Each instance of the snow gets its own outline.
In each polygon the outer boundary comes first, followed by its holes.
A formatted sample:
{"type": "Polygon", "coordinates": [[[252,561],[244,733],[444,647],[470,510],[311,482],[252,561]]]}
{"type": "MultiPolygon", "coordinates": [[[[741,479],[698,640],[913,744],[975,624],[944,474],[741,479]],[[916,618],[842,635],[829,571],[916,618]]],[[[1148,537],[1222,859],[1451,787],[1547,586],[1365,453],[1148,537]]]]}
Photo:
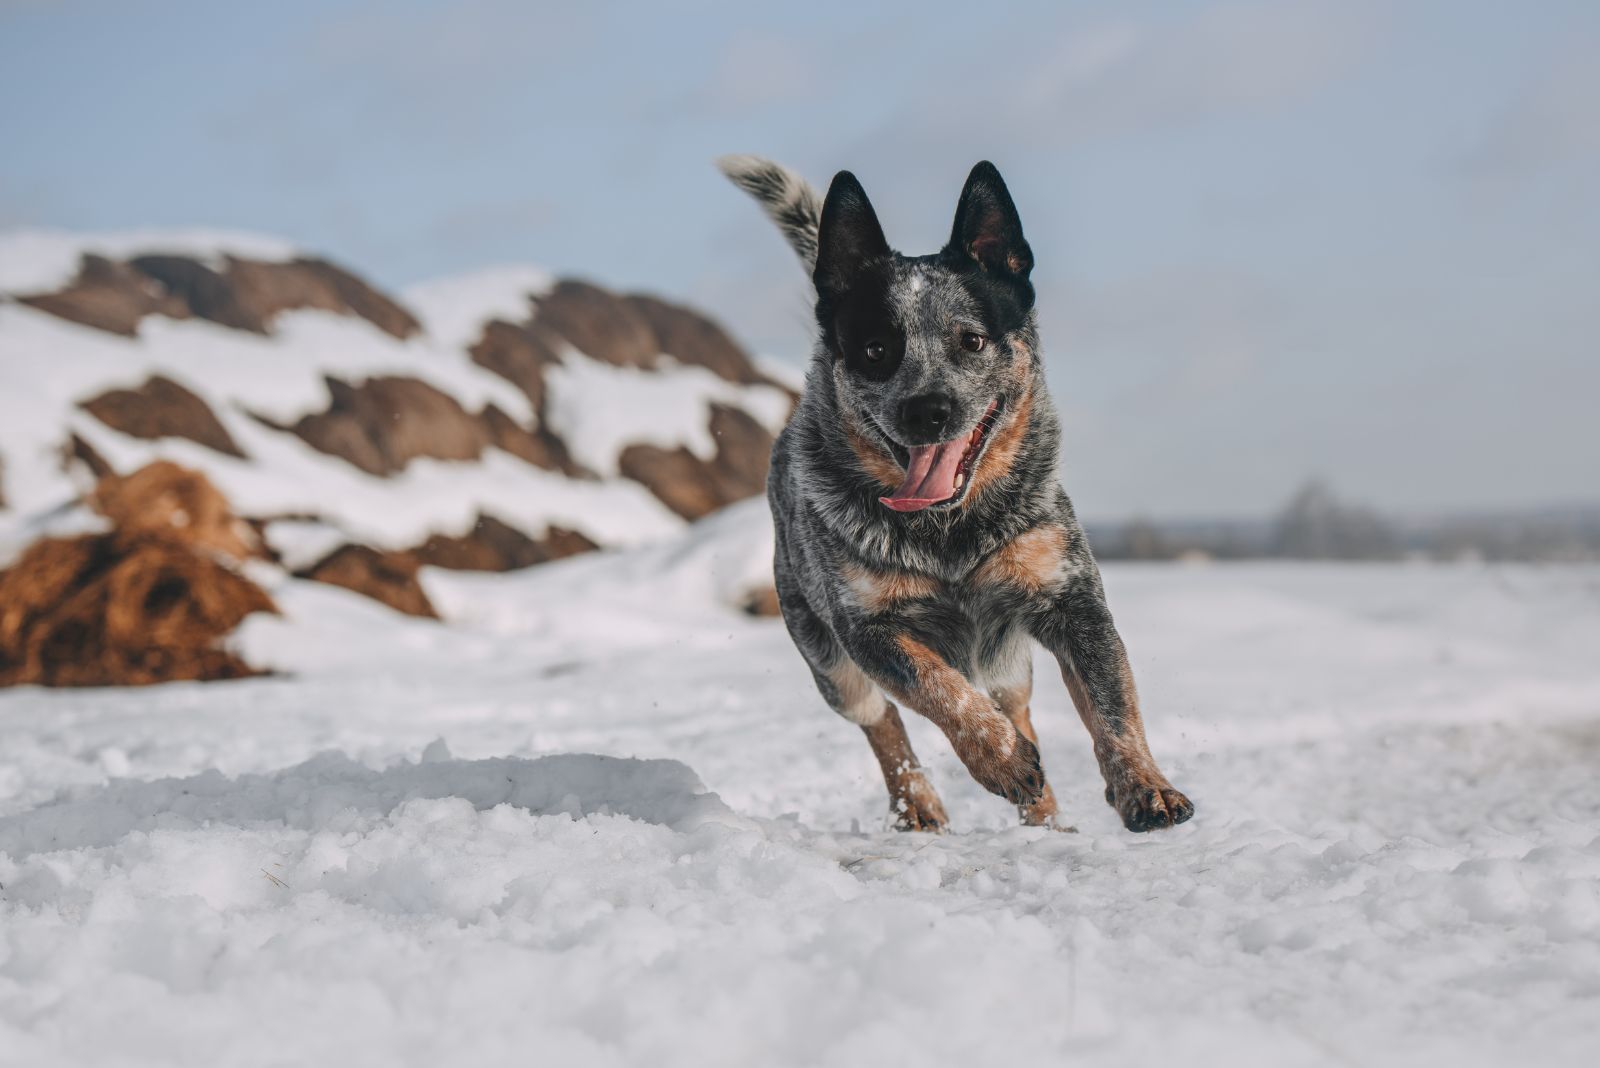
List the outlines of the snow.
{"type": "Polygon", "coordinates": [[[775,434],[781,430],[789,415],[791,400],[782,390],[766,385],[745,386],[727,381],[704,368],[681,364],[666,357],[655,370],[616,366],[594,360],[569,347],[560,365],[546,369],[547,417],[549,427],[562,438],[576,461],[601,475],[615,476],[621,453],[628,444],[647,444],[669,449],[682,446],[705,461],[714,458],[717,446],[708,426],[710,406],[714,401],[743,408],[775,434]]]}
{"type": "Polygon", "coordinates": [[[1134,657],[1156,756],[1199,806],[1191,824],[1149,837],[1127,834],[1104,803],[1089,746],[1051,665],[1039,658],[1034,712],[1047,768],[1076,834],[1016,827],[1006,804],[977,788],[926,722],[907,723],[954,820],[944,837],[887,832],[883,786],[860,733],[825,710],[779,622],[747,618],[729,606],[771,544],[760,501],[692,527],[680,540],[497,576],[423,572],[444,623],[406,618],[337,588],[273,577],[283,618],[254,617],[236,639],[246,655],[286,673],[247,681],[123,691],[0,691],[0,1062],[21,1064],[730,1065],[1137,1063],[1165,1057],[1197,1065],[1591,1064],[1600,1038],[1600,611],[1600,571],[1590,568],[1376,565],[1115,566],[1107,589],[1134,657]]]}
{"type": "Polygon", "coordinates": [[[417,315],[429,334],[443,344],[464,348],[477,341],[484,324],[495,319],[516,323],[526,322],[532,312],[532,299],[546,295],[554,284],[552,276],[541,268],[521,265],[510,265],[422,283],[410,287],[401,296],[401,301],[417,315]]]}
{"type": "Polygon", "coordinates": [[[288,261],[300,253],[291,243],[279,238],[247,232],[193,228],[167,228],[96,232],[72,232],[48,229],[23,229],[0,232],[0,293],[30,295],[59,291],[76,279],[82,256],[87,253],[117,260],[148,254],[170,254],[190,256],[217,267],[227,255],[270,262],[288,261]]]}

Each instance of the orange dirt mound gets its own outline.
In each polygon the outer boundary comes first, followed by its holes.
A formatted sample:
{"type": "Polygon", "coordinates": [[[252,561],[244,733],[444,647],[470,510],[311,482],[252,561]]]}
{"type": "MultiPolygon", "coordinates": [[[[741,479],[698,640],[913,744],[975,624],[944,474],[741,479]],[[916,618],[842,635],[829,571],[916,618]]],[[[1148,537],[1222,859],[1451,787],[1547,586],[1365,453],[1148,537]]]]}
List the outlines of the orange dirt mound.
{"type": "Polygon", "coordinates": [[[254,553],[254,533],[230,512],[227,500],[202,475],[167,462],[156,462],[125,477],[106,475],[98,484],[88,502],[113,523],[113,532],[39,540],[0,575],[0,686],[30,684],[53,686],[138,685],[167,681],[234,678],[258,673],[219,642],[253,611],[277,612],[270,596],[219,558],[242,559],[254,553]]]}
{"type": "Polygon", "coordinates": [[[277,610],[265,592],[221,563],[168,538],[148,533],[112,533],[40,540],[0,577],[0,686],[28,684],[55,686],[137,685],[176,680],[205,680],[242,677],[258,673],[217,643],[252,612],[277,610]]]}
{"type": "Polygon", "coordinates": [[[234,516],[227,500],[203,475],[167,461],[153,462],[127,476],[107,475],[98,482],[88,502],[123,535],[147,534],[239,560],[258,554],[259,540],[248,524],[234,516]]]}

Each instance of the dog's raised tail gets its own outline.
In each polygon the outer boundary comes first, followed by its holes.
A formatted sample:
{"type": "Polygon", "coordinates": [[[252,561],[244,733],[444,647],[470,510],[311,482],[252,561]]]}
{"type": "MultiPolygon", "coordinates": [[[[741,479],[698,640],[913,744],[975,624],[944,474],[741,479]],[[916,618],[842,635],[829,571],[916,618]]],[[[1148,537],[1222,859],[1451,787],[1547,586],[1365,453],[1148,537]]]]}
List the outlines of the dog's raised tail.
{"type": "Polygon", "coordinates": [[[823,198],[804,178],[780,164],[758,156],[734,154],[721,157],[716,161],[718,167],[729,179],[756,199],[766,213],[778,226],[801,259],[808,273],[813,271],[816,263],[818,234],[823,198]]]}

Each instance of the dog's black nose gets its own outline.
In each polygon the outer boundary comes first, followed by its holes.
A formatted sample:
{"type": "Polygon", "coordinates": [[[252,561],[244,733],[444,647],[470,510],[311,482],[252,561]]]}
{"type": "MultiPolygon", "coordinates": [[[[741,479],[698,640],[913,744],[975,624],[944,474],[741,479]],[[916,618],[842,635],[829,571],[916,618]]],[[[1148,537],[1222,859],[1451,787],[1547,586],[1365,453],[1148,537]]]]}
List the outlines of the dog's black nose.
{"type": "Polygon", "coordinates": [[[910,440],[909,444],[931,444],[942,439],[951,421],[954,407],[952,398],[945,394],[932,393],[914,397],[904,402],[901,414],[902,425],[910,440]]]}

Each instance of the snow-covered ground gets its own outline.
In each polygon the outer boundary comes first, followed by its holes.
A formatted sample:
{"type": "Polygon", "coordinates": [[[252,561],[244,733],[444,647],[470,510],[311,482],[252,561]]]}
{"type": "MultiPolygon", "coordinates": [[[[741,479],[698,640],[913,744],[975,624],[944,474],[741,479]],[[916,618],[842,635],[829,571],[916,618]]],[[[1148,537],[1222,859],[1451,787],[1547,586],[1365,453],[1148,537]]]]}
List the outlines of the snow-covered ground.
{"type": "Polygon", "coordinates": [[[1035,713],[1047,769],[1077,834],[1014,827],[1007,805],[974,786],[930,727],[909,722],[956,825],[945,837],[885,832],[885,792],[860,733],[825,710],[778,622],[745,618],[726,605],[763,552],[759,503],[726,512],[679,544],[581,558],[509,576],[427,573],[447,625],[404,618],[336,588],[277,580],[286,619],[254,619],[239,638],[247,656],[290,672],[278,678],[136,691],[0,692],[0,1063],[23,1065],[668,1065],[1217,1064],[1594,1064],[1600,1046],[1600,570],[1545,568],[1267,565],[1108,567],[1108,592],[1134,656],[1156,754],[1199,807],[1193,822],[1160,835],[1127,834],[1104,803],[1086,738],[1051,667],[1040,660],[1035,713]]]}

